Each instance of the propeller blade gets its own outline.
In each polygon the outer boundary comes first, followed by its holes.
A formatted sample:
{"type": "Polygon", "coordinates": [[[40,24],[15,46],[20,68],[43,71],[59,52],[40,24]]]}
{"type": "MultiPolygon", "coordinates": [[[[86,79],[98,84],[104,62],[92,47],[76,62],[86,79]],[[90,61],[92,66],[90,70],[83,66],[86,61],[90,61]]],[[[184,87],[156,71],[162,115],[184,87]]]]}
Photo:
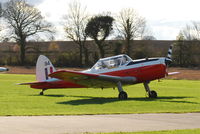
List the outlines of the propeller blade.
{"type": "Polygon", "coordinates": [[[173,45],[169,45],[171,46],[169,47],[167,57],[165,59],[165,63],[167,66],[172,63],[172,51],[173,45]]]}

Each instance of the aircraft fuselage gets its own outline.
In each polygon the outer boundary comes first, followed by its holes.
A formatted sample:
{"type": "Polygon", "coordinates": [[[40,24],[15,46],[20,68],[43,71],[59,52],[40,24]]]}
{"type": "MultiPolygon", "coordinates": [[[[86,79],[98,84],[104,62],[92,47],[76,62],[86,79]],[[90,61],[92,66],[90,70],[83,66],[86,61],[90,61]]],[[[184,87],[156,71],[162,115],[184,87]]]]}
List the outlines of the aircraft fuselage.
{"type": "MultiPolygon", "coordinates": [[[[100,70],[90,69],[82,71],[80,72],[95,74],[101,74],[114,76],[127,77],[134,77],[137,79],[135,83],[133,84],[147,82],[158,79],[164,78],[166,74],[166,71],[165,58],[163,57],[159,58],[151,58],[145,59],[133,60],[128,63],[125,65],[115,68],[105,68],[100,70]]],[[[46,83],[39,85],[31,85],[32,88],[41,89],[65,88],[87,88],[87,86],[86,85],[78,84],[62,80],[54,78],[47,80],[46,83]]],[[[126,85],[128,84],[124,84],[122,85],[126,85]]]]}

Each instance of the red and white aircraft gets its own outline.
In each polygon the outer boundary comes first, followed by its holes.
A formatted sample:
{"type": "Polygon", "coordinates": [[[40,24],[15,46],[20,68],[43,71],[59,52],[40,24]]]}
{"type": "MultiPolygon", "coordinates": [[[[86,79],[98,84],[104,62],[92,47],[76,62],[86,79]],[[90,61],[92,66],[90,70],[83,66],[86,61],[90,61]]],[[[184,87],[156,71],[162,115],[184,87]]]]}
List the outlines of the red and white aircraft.
{"type": "Polygon", "coordinates": [[[163,78],[168,75],[167,71],[167,67],[171,62],[172,46],[170,46],[167,57],[153,58],[147,58],[143,59],[133,60],[128,56],[124,54],[110,57],[106,58],[99,59],[95,65],[90,69],[82,71],[76,71],[64,70],[56,71],[51,62],[46,56],[40,55],[37,61],[36,68],[36,76],[37,82],[26,83],[22,83],[19,85],[30,85],[31,88],[42,89],[42,93],[41,91],[39,95],[43,95],[43,92],[48,89],[65,88],[108,88],[113,87],[113,88],[117,87],[119,92],[119,99],[128,99],[127,93],[123,90],[122,85],[130,85],[138,83],[143,83],[146,91],[151,99],[157,97],[156,91],[150,90],[149,85],[150,81],[163,78]]]}

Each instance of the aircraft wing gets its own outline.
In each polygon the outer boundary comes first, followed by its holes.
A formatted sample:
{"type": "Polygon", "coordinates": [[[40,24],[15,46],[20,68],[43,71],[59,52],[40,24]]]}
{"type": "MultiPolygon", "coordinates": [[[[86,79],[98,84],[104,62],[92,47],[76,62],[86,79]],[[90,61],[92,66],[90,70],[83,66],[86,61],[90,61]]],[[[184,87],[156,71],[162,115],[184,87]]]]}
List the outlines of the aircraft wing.
{"type": "Polygon", "coordinates": [[[131,84],[136,83],[137,79],[134,77],[125,77],[115,76],[100,74],[94,74],[81,72],[75,71],[64,70],[66,71],[58,71],[53,73],[49,75],[50,77],[60,79],[65,81],[72,82],[74,83],[83,85],[89,87],[109,87],[116,86],[116,83],[120,81],[121,82],[127,84],[131,84]]]}

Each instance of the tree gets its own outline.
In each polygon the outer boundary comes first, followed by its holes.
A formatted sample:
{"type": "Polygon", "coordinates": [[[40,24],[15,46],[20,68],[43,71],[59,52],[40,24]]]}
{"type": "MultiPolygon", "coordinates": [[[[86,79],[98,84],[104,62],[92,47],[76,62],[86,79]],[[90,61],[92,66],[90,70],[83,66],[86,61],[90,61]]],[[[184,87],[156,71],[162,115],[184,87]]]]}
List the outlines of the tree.
{"type": "Polygon", "coordinates": [[[146,30],[146,22],[145,18],[141,17],[134,9],[128,8],[126,9],[122,9],[117,17],[116,27],[118,32],[122,38],[126,41],[125,46],[125,53],[130,54],[130,47],[131,41],[137,38],[142,38],[146,30]]]}
{"type": "Polygon", "coordinates": [[[180,32],[178,36],[177,35],[177,40],[174,44],[174,51],[173,49],[174,53],[173,58],[175,62],[175,64],[179,66],[184,67],[192,66],[192,63],[194,63],[193,60],[192,55],[196,52],[193,49],[193,48],[196,49],[192,41],[188,42],[189,41],[185,41],[185,39],[184,35],[180,32]]]}
{"type": "Polygon", "coordinates": [[[185,37],[185,40],[200,40],[200,22],[194,22],[196,21],[192,22],[190,23],[192,24],[187,24],[185,28],[184,28],[180,31],[183,36],[185,37]]]}
{"type": "Polygon", "coordinates": [[[2,30],[2,26],[3,28],[1,21],[3,13],[2,6],[1,2],[0,5],[0,33],[2,30]]]}
{"type": "Polygon", "coordinates": [[[38,34],[38,33],[45,32],[47,33],[52,32],[51,27],[52,29],[52,25],[51,24],[46,22],[42,16],[40,11],[36,8],[28,4],[27,4],[25,0],[10,0],[9,2],[5,3],[5,8],[3,12],[3,17],[6,19],[10,29],[11,29],[11,37],[12,39],[13,37],[20,47],[20,56],[21,64],[22,66],[25,62],[26,42],[28,38],[38,34]]]}
{"type": "Polygon", "coordinates": [[[157,39],[153,36],[144,36],[143,35],[142,40],[155,40],[157,39]]]}
{"type": "Polygon", "coordinates": [[[2,15],[2,4],[0,2],[0,18],[2,15]]]}
{"type": "Polygon", "coordinates": [[[182,35],[182,42],[178,42],[177,45],[177,51],[178,55],[177,57],[177,61],[180,66],[185,66],[183,67],[195,65],[197,60],[199,59],[195,56],[200,54],[197,52],[200,52],[199,51],[197,47],[198,46],[198,42],[200,39],[200,22],[194,21],[189,24],[188,24],[181,30],[180,31],[178,38],[179,39],[182,35]]]}
{"type": "Polygon", "coordinates": [[[85,55],[85,64],[88,64],[88,51],[85,45],[85,44],[87,37],[86,33],[85,32],[86,25],[88,21],[88,14],[86,12],[86,8],[82,8],[80,3],[77,1],[73,1],[73,2],[69,4],[69,9],[68,13],[64,18],[66,22],[65,21],[64,27],[66,34],[67,38],[71,40],[77,44],[78,44],[79,48],[79,59],[81,67],[83,64],[82,59],[83,61],[83,51],[85,55]]]}
{"type": "Polygon", "coordinates": [[[108,15],[102,16],[104,15],[98,15],[100,16],[95,16],[91,18],[87,24],[85,31],[88,36],[93,39],[94,39],[94,40],[98,47],[100,52],[100,56],[103,58],[105,56],[104,45],[103,46],[104,41],[110,34],[113,29],[113,24],[114,18],[108,15]]]}
{"type": "MultiPolygon", "coordinates": [[[[1,18],[2,16],[2,6],[0,2],[0,33],[2,30],[1,18]]],[[[0,42],[1,40],[1,34],[0,36],[0,42]]]]}
{"type": "Polygon", "coordinates": [[[178,36],[177,37],[177,42],[175,44],[175,51],[174,49],[176,56],[175,54],[174,59],[179,66],[183,66],[184,60],[183,60],[184,46],[184,37],[182,33],[180,32],[178,36]]]}

